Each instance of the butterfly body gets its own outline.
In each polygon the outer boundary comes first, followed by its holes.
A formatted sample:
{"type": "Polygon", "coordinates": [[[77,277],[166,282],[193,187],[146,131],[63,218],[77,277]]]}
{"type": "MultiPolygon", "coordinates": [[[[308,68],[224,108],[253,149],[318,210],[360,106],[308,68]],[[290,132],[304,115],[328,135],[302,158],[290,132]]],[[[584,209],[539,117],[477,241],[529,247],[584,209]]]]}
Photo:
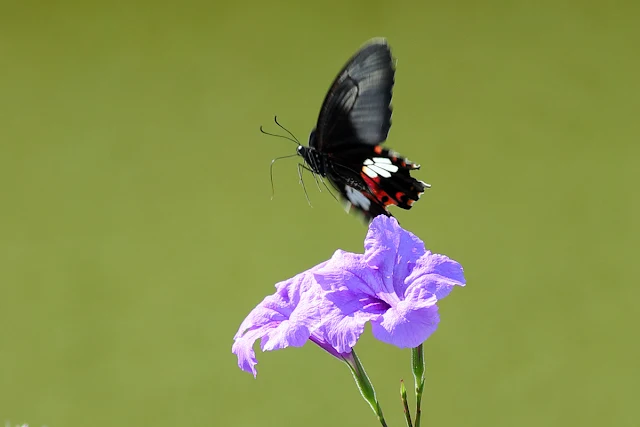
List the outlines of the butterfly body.
{"type": "Polygon", "coordinates": [[[297,152],[311,171],[327,179],[338,192],[349,210],[354,209],[369,221],[377,215],[392,216],[386,208],[392,204],[408,210],[429,185],[412,177],[409,172],[421,167],[380,145],[386,140],[391,124],[391,101],[395,70],[389,47],[384,39],[373,39],[362,47],[347,63],[334,81],[324,100],[317,124],[310,134],[308,146],[299,146],[297,152]]]}

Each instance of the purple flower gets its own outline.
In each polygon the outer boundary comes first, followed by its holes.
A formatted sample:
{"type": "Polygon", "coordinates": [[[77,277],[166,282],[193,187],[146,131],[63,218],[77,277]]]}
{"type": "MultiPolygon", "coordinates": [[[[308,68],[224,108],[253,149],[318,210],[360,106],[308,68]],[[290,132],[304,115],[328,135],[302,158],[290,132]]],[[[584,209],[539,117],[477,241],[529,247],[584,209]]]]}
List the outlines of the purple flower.
{"type": "Polygon", "coordinates": [[[260,339],[262,352],[285,348],[291,346],[301,348],[309,339],[337,358],[348,361],[350,357],[350,351],[340,353],[327,343],[321,322],[320,315],[322,304],[327,302],[322,297],[323,291],[314,280],[313,272],[324,266],[325,262],[313,268],[297,275],[276,285],[276,293],[265,298],[257,307],[253,309],[241,325],[235,336],[232,351],[238,358],[238,364],[241,369],[251,373],[256,376],[257,372],[255,368],[257,362],[253,348],[255,341],[260,339]]]}
{"type": "Polygon", "coordinates": [[[365,252],[362,256],[338,250],[329,261],[315,269],[313,275],[325,292],[324,297],[332,304],[323,304],[320,308],[323,329],[327,342],[339,352],[347,352],[355,345],[367,322],[371,321],[373,336],[382,341],[402,348],[416,347],[425,341],[436,329],[439,321],[437,301],[447,296],[455,285],[464,286],[465,282],[461,265],[445,256],[432,253],[426,250],[422,241],[411,233],[401,228],[393,217],[378,216],[371,223],[365,242],[365,252]]]}
{"type": "Polygon", "coordinates": [[[355,254],[337,250],[331,259],[276,285],[276,293],[265,298],[244,320],[235,336],[232,352],[237,355],[239,368],[256,375],[256,360],[253,344],[260,338],[262,351],[276,350],[291,346],[300,347],[310,340],[334,356],[348,363],[353,369],[357,368],[351,351],[362,333],[367,322],[371,322],[374,336],[379,340],[401,347],[416,347],[424,342],[435,330],[439,321],[437,301],[447,296],[455,285],[465,286],[463,271],[460,264],[442,255],[433,254],[425,249],[423,242],[411,233],[402,229],[394,218],[379,216],[371,222],[365,242],[365,254],[355,254]]]}

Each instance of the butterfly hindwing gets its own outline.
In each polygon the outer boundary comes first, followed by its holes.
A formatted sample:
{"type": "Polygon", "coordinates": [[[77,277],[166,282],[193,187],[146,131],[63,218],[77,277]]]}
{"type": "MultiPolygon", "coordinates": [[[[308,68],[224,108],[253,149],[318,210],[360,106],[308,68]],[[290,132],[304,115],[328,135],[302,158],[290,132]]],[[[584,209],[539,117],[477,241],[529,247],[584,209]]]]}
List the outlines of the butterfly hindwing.
{"type": "Polygon", "coordinates": [[[404,209],[411,209],[414,202],[418,200],[429,185],[410,176],[410,171],[420,169],[419,165],[413,163],[390,150],[377,146],[360,146],[344,152],[342,157],[335,158],[332,164],[331,172],[327,176],[332,184],[339,192],[349,211],[355,211],[359,213],[368,221],[379,215],[391,216],[387,209],[392,204],[404,209]]]}
{"type": "Polygon", "coordinates": [[[321,151],[330,151],[336,146],[355,143],[377,145],[386,140],[391,124],[392,107],[391,102],[395,70],[390,49],[385,39],[373,39],[361,48],[347,63],[335,79],[323,102],[314,136],[309,145],[321,151]]]}

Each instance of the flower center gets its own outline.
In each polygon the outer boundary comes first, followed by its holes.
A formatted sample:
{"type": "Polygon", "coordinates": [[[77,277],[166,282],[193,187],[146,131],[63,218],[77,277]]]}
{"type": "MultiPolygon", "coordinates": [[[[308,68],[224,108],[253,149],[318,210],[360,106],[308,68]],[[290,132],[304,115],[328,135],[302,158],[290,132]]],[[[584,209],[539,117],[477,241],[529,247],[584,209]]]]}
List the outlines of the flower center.
{"type": "Polygon", "coordinates": [[[363,308],[366,312],[383,314],[391,307],[389,304],[382,300],[371,296],[367,296],[367,297],[360,299],[360,303],[362,304],[363,308]]]}

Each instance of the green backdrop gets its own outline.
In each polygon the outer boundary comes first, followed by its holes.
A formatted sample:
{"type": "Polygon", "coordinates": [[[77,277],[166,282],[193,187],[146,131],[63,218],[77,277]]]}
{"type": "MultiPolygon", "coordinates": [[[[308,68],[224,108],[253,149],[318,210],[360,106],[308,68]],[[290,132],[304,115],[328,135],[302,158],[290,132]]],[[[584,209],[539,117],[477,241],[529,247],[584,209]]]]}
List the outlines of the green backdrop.
{"type": "MultiPolygon", "coordinates": [[[[366,228],[306,179],[313,207],[307,206],[293,159],[275,164],[275,198],[270,200],[269,166],[271,158],[294,153],[294,144],[259,134],[259,124],[273,131],[273,114],[305,142],[330,82],[348,57],[371,36],[387,36],[398,60],[394,98],[394,123],[387,144],[423,166],[416,176],[434,185],[411,212],[395,211],[404,226],[422,238],[431,249],[462,262],[469,284],[442,301],[440,330],[426,342],[427,375],[426,416],[427,426],[635,426],[638,422],[638,273],[640,55],[637,2],[408,2],[156,2],[2,1],[0,5],[0,423],[55,427],[136,425],[284,426],[375,426],[377,421],[357,392],[347,369],[313,345],[258,355],[258,379],[239,370],[231,350],[232,338],[243,318],[279,282],[329,257],[336,248],[360,252],[366,228]]],[[[403,425],[398,380],[410,381],[409,352],[378,343],[367,333],[357,346],[392,427],[403,425]]]]}

